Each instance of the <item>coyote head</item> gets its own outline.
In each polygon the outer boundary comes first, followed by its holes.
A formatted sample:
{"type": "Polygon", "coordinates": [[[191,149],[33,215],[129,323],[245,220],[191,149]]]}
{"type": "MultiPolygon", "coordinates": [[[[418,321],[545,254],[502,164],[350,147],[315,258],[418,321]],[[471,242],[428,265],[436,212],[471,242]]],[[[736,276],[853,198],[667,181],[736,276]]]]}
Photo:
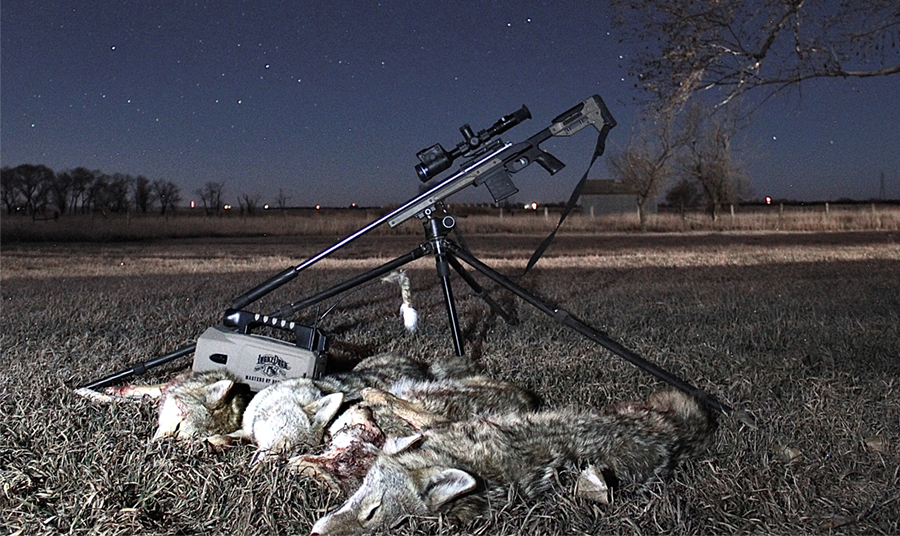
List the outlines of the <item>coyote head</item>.
{"type": "Polygon", "coordinates": [[[218,371],[181,375],[163,388],[159,412],[158,427],[153,437],[154,441],[169,436],[179,439],[195,439],[217,434],[230,433],[240,428],[241,418],[249,396],[249,390],[245,385],[239,384],[228,372],[218,371]]]}
{"type": "Polygon", "coordinates": [[[295,378],[274,384],[259,392],[248,405],[243,417],[243,431],[249,435],[258,448],[251,462],[252,466],[271,454],[288,454],[295,449],[309,450],[318,445],[322,438],[328,424],[338,412],[343,402],[343,393],[324,395],[308,378],[295,378]]]}
{"type": "Polygon", "coordinates": [[[361,534],[380,528],[390,527],[407,516],[433,514],[450,501],[476,488],[477,480],[464,470],[443,466],[425,452],[417,450],[406,452],[422,439],[420,434],[408,438],[391,439],[385,444],[384,452],[367,474],[360,488],[337,510],[317,521],[311,531],[312,535],[352,535],[361,534]]]}

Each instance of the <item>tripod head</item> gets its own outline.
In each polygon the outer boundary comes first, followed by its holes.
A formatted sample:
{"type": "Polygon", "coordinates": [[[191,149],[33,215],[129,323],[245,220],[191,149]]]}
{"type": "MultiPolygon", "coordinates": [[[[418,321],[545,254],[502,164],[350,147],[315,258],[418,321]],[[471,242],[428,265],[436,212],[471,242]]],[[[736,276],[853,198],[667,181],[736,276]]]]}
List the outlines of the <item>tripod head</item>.
{"type": "Polygon", "coordinates": [[[508,115],[501,117],[494,125],[475,134],[469,124],[463,125],[460,130],[464,140],[448,153],[439,143],[420,151],[416,155],[421,163],[415,167],[418,176],[422,182],[427,182],[451,166],[455,159],[462,156],[469,157],[476,157],[481,149],[494,137],[517,125],[523,121],[532,117],[527,107],[523,105],[520,109],[508,115]]]}

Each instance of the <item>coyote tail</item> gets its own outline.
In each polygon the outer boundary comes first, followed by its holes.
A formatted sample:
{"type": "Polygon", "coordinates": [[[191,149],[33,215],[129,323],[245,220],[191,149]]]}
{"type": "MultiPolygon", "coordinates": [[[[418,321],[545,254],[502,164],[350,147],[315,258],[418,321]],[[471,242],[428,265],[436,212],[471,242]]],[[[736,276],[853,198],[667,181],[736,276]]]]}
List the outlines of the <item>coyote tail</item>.
{"type": "Polygon", "coordinates": [[[382,278],[382,281],[389,283],[395,283],[400,286],[402,303],[400,309],[404,322],[405,327],[410,331],[415,331],[417,324],[417,311],[412,307],[410,284],[409,278],[404,270],[397,270],[382,278]]]}

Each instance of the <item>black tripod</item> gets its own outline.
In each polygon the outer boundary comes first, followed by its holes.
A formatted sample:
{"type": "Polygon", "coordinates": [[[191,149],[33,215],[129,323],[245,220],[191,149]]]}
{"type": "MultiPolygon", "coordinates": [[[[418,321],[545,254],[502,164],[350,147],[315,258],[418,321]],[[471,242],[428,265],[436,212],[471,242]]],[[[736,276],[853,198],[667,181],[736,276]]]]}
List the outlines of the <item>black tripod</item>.
{"type": "MultiPolygon", "coordinates": [[[[427,240],[408,253],[321,292],[270,313],[268,317],[285,319],[300,311],[393,271],[428,254],[434,255],[449,320],[455,350],[458,355],[465,354],[450,278],[454,270],[489,307],[510,324],[515,321],[484,290],[459,261],[464,263],[555,320],[661,380],[689,394],[716,411],[730,414],[733,410],[705,392],[694,387],[624,347],[602,332],[591,327],[562,309],[546,302],[483,263],[447,236],[455,228],[455,219],[444,210],[443,199],[470,185],[486,185],[497,202],[517,192],[510,176],[536,161],[552,175],[565,165],[539,147],[540,143],[553,136],[569,136],[589,125],[600,132],[592,164],[602,152],[606,136],[615,123],[601,98],[595,95],[553,119],[553,123],[524,142],[513,144],[490,139],[531,116],[526,107],[501,119],[491,127],[475,135],[466,124],[460,129],[466,140],[448,153],[438,144],[418,154],[423,164],[416,169],[423,181],[448,168],[454,159],[462,156],[470,159],[460,170],[421,194],[298,265],[285,270],[232,301],[232,309],[225,313],[225,326],[231,313],[242,310],[250,304],[293,279],[310,266],[384,223],[394,227],[415,216],[422,220],[427,240]]],[[[82,386],[91,389],[104,387],[192,353],[197,345],[190,345],[82,386]]],[[[573,194],[568,205],[573,206],[577,196],[573,194]]]]}

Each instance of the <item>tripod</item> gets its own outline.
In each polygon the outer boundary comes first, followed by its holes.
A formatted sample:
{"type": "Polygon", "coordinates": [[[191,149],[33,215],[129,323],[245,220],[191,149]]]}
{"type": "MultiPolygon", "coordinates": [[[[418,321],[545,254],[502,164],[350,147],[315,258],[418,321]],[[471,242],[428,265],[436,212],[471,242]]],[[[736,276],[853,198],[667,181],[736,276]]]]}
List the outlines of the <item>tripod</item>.
{"type": "MultiPolygon", "coordinates": [[[[526,107],[502,118],[491,127],[475,135],[467,124],[460,129],[466,139],[450,152],[446,151],[438,144],[420,152],[419,176],[424,180],[448,168],[454,159],[462,156],[470,159],[455,173],[419,195],[296,266],[287,269],[233,300],[225,317],[245,307],[296,277],[305,269],[384,223],[394,227],[415,216],[422,219],[426,240],[409,252],[346,281],[266,315],[272,318],[285,319],[302,310],[384,275],[427,255],[433,255],[442,290],[455,351],[464,356],[464,347],[450,279],[453,270],[496,313],[509,323],[515,322],[485,291],[465,268],[460,261],[558,322],[661,380],[685,392],[716,411],[729,414],[733,411],[709,394],[694,387],[621,345],[602,332],[590,326],[562,309],[543,300],[485,264],[448,237],[456,224],[455,219],[444,209],[443,199],[471,185],[485,184],[497,202],[517,192],[510,176],[535,161],[552,175],[565,165],[539,147],[542,142],[553,136],[569,136],[590,125],[600,132],[592,163],[602,154],[606,136],[616,123],[600,97],[595,95],[553,119],[551,125],[523,142],[512,144],[490,139],[531,116],[526,107]]],[[[104,387],[192,353],[197,349],[195,343],[82,386],[89,389],[104,387]]],[[[567,210],[573,205],[577,196],[573,194],[567,210]]]]}

